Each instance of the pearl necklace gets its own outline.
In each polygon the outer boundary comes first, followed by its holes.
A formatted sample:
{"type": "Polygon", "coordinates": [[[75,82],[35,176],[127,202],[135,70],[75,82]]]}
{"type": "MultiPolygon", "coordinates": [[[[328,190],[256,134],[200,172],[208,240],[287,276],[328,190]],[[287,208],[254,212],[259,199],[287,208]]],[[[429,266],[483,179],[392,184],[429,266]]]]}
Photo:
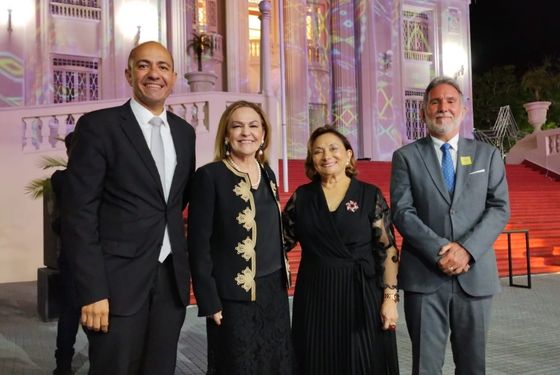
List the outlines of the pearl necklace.
{"type": "MultiPolygon", "coordinates": [[[[260,183],[261,179],[261,169],[260,165],[256,159],[254,159],[256,164],[258,173],[258,177],[254,184],[250,184],[253,189],[257,189],[260,183]]],[[[227,160],[237,171],[249,175],[249,172],[242,169],[235,163],[231,157],[230,156],[227,160]]]]}

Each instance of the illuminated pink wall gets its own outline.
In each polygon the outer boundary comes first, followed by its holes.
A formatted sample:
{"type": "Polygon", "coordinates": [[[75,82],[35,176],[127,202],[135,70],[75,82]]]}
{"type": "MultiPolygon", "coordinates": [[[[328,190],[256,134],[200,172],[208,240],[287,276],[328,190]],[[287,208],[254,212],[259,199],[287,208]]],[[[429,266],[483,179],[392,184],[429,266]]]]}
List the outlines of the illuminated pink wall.
{"type": "MultiPolygon", "coordinates": [[[[286,99],[289,158],[301,158],[305,156],[306,141],[312,129],[325,123],[334,123],[351,141],[358,155],[376,160],[389,160],[394,149],[413,140],[407,121],[407,91],[421,92],[433,76],[445,73],[456,77],[463,87],[469,109],[472,105],[469,41],[469,0],[373,0],[369,1],[345,0],[284,0],[285,71],[287,95],[286,99]],[[406,16],[426,20],[427,36],[413,36],[414,43],[425,43],[425,48],[407,45],[404,24],[406,16]],[[426,61],[414,59],[419,54],[426,57],[426,61]]],[[[98,12],[85,18],[53,15],[47,1],[17,0],[23,6],[14,10],[12,31],[7,32],[6,19],[0,19],[0,89],[0,106],[39,105],[53,102],[54,83],[52,61],[54,55],[97,59],[99,63],[98,99],[127,98],[131,92],[123,76],[128,53],[135,43],[147,40],[159,40],[169,46],[175,60],[179,79],[175,89],[176,94],[190,92],[183,73],[193,70],[194,64],[186,49],[193,25],[194,2],[190,0],[142,0],[100,0],[98,12]],[[23,13],[31,15],[23,22],[18,21],[23,13]]],[[[217,91],[257,92],[259,85],[260,65],[257,58],[249,56],[249,42],[247,38],[247,4],[245,0],[207,0],[213,6],[212,30],[220,35],[221,49],[216,56],[206,59],[205,67],[218,74],[217,91]]],[[[272,82],[274,95],[280,95],[279,39],[278,2],[273,0],[270,38],[272,45],[272,82]]],[[[471,136],[472,117],[469,111],[462,135],[471,136]]]]}

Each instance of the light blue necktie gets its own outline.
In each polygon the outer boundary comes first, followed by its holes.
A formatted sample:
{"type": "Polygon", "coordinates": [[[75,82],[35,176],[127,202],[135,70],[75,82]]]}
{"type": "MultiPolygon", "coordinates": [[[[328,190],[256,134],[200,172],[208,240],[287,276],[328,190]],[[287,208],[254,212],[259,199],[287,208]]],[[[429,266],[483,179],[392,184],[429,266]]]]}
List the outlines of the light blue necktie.
{"type": "Polygon", "coordinates": [[[442,163],[441,165],[444,181],[449,192],[449,193],[453,193],[454,189],[455,179],[455,172],[453,167],[453,163],[450,151],[451,145],[445,142],[441,147],[442,153],[442,163]]]}

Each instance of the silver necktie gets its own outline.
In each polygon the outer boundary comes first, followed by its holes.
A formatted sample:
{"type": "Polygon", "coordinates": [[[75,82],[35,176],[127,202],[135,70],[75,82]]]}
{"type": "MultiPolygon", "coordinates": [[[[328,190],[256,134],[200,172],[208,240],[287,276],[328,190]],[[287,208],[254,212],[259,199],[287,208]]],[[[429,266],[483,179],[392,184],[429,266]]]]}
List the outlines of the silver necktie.
{"type": "Polygon", "coordinates": [[[153,157],[160,176],[162,187],[166,188],[165,187],[165,168],[164,153],[163,142],[160,129],[163,124],[163,120],[159,117],[154,117],[148,121],[152,125],[151,134],[151,153],[153,157]]]}

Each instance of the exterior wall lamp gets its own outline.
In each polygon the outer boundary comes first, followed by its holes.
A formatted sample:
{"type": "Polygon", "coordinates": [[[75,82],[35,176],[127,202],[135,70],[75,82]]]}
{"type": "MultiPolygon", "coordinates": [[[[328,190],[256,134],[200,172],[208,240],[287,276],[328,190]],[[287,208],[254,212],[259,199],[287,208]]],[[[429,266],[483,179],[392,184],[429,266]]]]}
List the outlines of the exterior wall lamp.
{"type": "Polygon", "coordinates": [[[12,9],[7,9],[8,13],[8,20],[7,27],[7,31],[11,33],[13,31],[12,22],[12,9]]]}

